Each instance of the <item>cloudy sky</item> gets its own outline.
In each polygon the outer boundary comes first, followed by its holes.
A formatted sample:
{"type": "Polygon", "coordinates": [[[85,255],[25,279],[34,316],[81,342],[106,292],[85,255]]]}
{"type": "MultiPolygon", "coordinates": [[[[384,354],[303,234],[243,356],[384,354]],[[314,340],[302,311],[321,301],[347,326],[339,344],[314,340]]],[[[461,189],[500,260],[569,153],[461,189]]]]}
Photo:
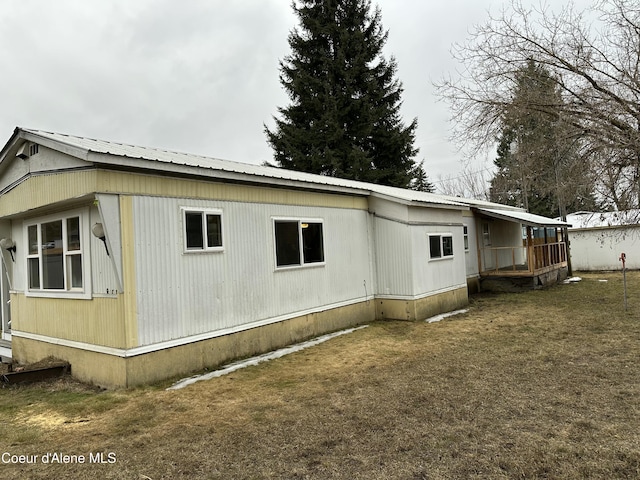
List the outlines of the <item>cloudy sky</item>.
{"type": "MultiPolygon", "coordinates": [[[[199,154],[248,163],[261,163],[273,156],[265,138],[263,124],[271,125],[278,106],[287,106],[288,100],[278,80],[278,63],[289,51],[287,35],[297,22],[288,0],[91,0],[5,0],[0,3],[0,59],[3,69],[0,79],[0,133],[6,141],[17,126],[199,154]]],[[[443,176],[454,176],[462,170],[461,155],[449,140],[448,105],[438,102],[431,83],[458,68],[449,55],[452,43],[464,41],[473,25],[486,21],[489,12],[498,13],[502,0],[373,0],[381,7],[383,26],[390,31],[384,55],[394,55],[398,62],[398,78],[404,83],[403,114],[406,122],[418,117],[416,145],[432,182],[443,176]]],[[[490,159],[477,159],[473,168],[483,168],[490,159]]],[[[551,5],[567,3],[560,0],[548,0],[551,5]]],[[[589,0],[577,0],[577,5],[588,5],[589,0]]]]}

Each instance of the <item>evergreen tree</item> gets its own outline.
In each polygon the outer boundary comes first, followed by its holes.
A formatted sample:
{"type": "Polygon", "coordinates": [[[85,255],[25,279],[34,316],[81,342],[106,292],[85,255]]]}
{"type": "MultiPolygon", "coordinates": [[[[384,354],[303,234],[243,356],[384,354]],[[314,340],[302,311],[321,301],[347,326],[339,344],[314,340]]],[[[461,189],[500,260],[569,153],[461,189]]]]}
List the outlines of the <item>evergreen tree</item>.
{"type": "Polygon", "coordinates": [[[413,190],[431,193],[435,192],[435,187],[429,180],[423,165],[424,161],[416,164],[412,171],[412,180],[410,181],[409,188],[413,190]]]}
{"type": "Polygon", "coordinates": [[[375,183],[404,187],[417,183],[424,187],[426,178],[419,179],[415,176],[424,174],[424,170],[412,160],[418,150],[413,146],[417,119],[405,126],[400,116],[402,84],[395,78],[397,67],[394,57],[388,61],[380,54],[389,34],[381,26],[381,14],[378,7],[372,11],[370,0],[300,0],[292,4],[301,26],[293,30],[287,39],[292,51],[280,64],[280,79],[291,100],[291,106],[278,109],[281,118],[274,117],[276,128],[272,131],[265,126],[265,132],[274,152],[274,162],[284,168],[375,183]]]}
{"type": "Polygon", "coordinates": [[[593,194],[594,186],[589,167],[582,162],[578,153],[577,132],[569,125],[563,122],[559,113],[563,102],[555,81],[544,67],[530,60],[526,66],[517,73],[513,97],[504,114],[495,163],[497,171],[491,182],[491,199],[496,202],[524,207],[530,212],[551,217],[566,215],[568,211],[593,209],[595,205],[593,194]]]}

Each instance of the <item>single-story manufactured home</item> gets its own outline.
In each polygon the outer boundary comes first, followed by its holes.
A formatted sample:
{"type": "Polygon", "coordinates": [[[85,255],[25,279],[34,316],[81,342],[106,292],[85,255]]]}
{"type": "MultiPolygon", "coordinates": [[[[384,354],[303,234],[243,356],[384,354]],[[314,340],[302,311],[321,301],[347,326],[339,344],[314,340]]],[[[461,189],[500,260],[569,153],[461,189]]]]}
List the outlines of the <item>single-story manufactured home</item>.
{"type": "Polygon", "coordinates": [[[627,269],[640,269],[640,254],[638,254],[640,245],[640,210],[628,210],[626,211],[600,212],[578,212],[567,215],[567,222],[571,224],[569,231],[571,242],[571,260],[573,269],[587,271],[617,270],[622,269],[621,254],[625,252],[627,269]]]}
{"type": "Polygon", "coordinates": [[[330,331],[378,319],[417,320],[466,305],[469,291],[490,287],[500,279],[536,287],[566,275],[567,252],[559,231],[566,224],[507,206],[173,152],[21,128],[17,128],[0,153],[0,287],[2,339],[0,353],[24,364],[52,356],[69,361],[77,378],[107,387],[130,386],[153,382],[263,352],[330,331]]]}

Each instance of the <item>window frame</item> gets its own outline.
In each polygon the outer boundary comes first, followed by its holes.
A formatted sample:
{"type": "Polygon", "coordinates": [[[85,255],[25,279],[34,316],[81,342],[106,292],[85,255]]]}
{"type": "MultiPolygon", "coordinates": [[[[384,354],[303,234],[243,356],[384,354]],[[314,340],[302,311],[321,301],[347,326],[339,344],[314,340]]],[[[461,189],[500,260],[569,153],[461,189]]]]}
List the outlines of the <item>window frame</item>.
{"type": "Polygon", "coordinates": [[[469,252],[470,251],[469,242],[469,238],[468,225],[464,224],[463,227],[463,243],[465,252],[469,252]]]}
{"type": "Polygon", "coordinates": [[[296,269],[321,267],[326,265],[325,230],[325,224],[324,219],[318,218],[284,217],[272,217],[274,263],[276,271],[296,269]],[[278,239],[276,229],[276,223],[297,223],[298,257],[300,263],[283,265],[278,265],[278,239]],[[317,224],[321,226],[321,261],[311,261],[305,262],[303,226],[303,224],[317,224]]]}
{"type": "Polygon", "coordinates": [[[25,296],[36,297],[63,298],[90,299],[92,295],[91,274],[90,264],[91,260],[91,255],[88,208],[27,219],[23,222],[24,248],[25,253],[24,260],[24,290],[25,296]],[[61,221],[62,265],[62,274],[63,288],[44,288],[44,278],[42,226],[61,221]],[[78,236],[79,248],[69,250],[69,219],[78,218],[78,236]],[[80,259],[80,268],[82,280],[82,287],[73,287],[72,263],[79,255],[80,259]],[[31,288],[30,263],[36,258],[38,265],[38,288],[31,288]],[[36,253],[30,253],[32,249],[30,244],[29,231],[30,227],[36,227],[36,253]]]}
{"type": "Polygon", "coordinates": [[[182,229],[183,254],[196,254],[222,252],[225,250],[225,237],[224,218],[222,209],[184,206],[179,207],[181,211],[182,229]],[[187,222],[187,213],[196,213],[201,215],[202,229],[202,248],[188,247],[187,222]],[[220,233],[220,245],[209,247],[207,239],[207,215],[214,215],[219,217],[220,233]]]}
{"type": "Polygon", "coordinates": [[[453,233],[428,233],[429,261],[439,261],[453,259],[455,255],[455,252],[453,246],[453,233]],[[436,239],[434,238],[438,238],[439,256],[432,256],[432,239],[436,239]],[[450,239],[450,254],[445,254],[445,238],[450,239]]]}

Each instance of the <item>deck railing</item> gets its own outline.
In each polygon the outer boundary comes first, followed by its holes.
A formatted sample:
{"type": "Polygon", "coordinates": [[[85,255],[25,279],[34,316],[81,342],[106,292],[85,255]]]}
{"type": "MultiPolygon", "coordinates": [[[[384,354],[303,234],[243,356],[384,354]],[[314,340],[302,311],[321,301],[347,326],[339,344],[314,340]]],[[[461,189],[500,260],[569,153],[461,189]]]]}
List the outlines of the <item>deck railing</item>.
{"type": "Polygon", "coordinates": [[[538,274],[567,266],[567,251],[565,242],[557,242],[544,244],[525,246],[501,247],[484,247],[479,250],[480,275],[526,276],[538,274]]]}

